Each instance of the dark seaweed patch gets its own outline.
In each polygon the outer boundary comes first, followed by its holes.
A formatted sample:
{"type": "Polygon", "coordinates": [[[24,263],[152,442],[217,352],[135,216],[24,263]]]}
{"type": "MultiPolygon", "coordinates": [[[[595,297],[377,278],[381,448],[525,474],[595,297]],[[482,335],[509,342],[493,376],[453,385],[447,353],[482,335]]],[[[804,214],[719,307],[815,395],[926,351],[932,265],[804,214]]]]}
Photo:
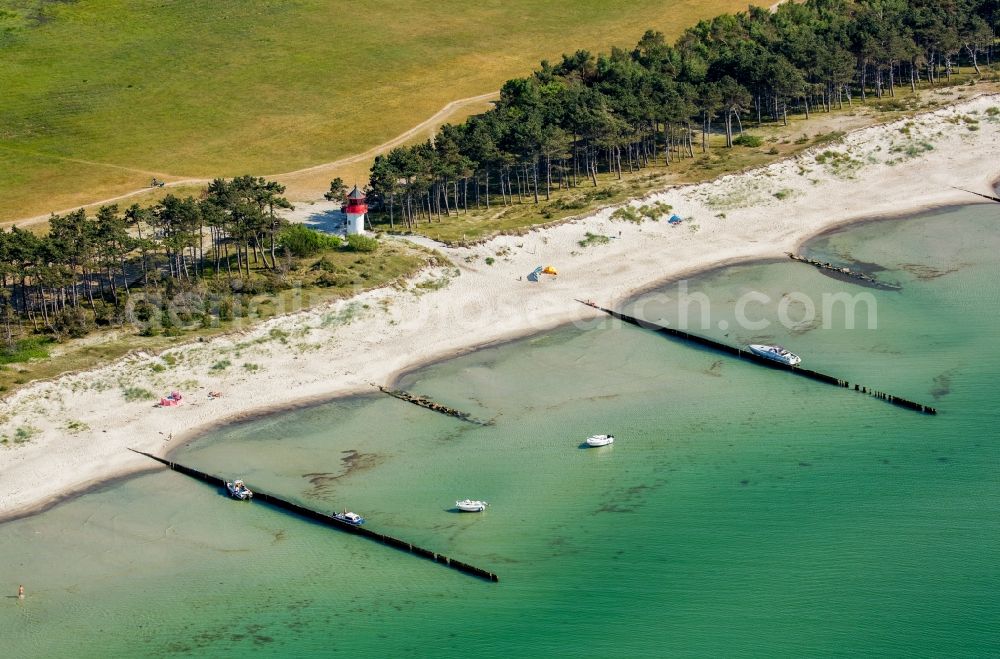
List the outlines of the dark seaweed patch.
{"type": "Polygon", "coordinates": [[[801,335],[818,328],[821,327],[821,320],[815,317],[812,321],[798,323],[789,329],[790,333],[794,335],[801,335]]]}
{"type": "Polygon", "coordinates": [[[342,469],[340,473],[326,472],[315,472],[303,474],[303,477],[307,479],[312,487],[307,491],[306,496],[321,498],[328,493],[338,479],[343,478],[353,473],[373,468],[382,461],[382,457],[374,453],[362,453],[356,450],[347,450],[342,452],[343,456],[341,459],[342,469]]]}
{"type": "Polygon", "coordinates": [[[721,360],[716,360],[703,372],[707,375],[714,377],[721,377],[721,372],[723,365],[723,360],[719,359],[721,360]]]}
{"type": "Polygon", "coordinates": [[[940,269],[929,265],[909,263],[900,264],[901,268],[913,275],[918,279],[923,281],[936,279],[958,271],[961,267],[956,267],[948,269],[940,269]]]}
{"type": "Polygon", "coordinates": [[[934,399],[937,400],[949,394],[951,390],[952,375],[953,371],[947,371],[940,374],[934,378],[932,387],[930,392],[934,399]]]}
{"type": "Polygon", "coordinates": [[[631,507],[621,506],[609,503],[601,506],[595,511],[598,513],[630,513],[635,512],[635,508],[631,507]]]}

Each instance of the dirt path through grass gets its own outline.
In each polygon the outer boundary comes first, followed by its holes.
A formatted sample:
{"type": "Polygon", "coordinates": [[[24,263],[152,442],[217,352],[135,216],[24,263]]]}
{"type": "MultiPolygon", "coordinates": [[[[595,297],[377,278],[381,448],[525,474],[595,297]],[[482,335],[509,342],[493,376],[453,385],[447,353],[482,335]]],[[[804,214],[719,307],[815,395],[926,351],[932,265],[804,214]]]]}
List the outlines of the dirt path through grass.
{"type": "Polygon", "coordinates": [[[381,154],[407,142],[425,130],[432,130],[445,123],[449,117],[468,106],[482,103],[499,98],[499,92],[491,92],[450,102],[434,115],[392,139],[361,153],[345,157],[337,160],[282,174],[271,174],[267,178],[283,178],[340,168],[351,164],[373,160],[375,156],[381,154]]]}
{"type": "MultiPolygon", "coordinates": [[[[290,172],[264,175],[270,179],[275,179],[295,187],[298,197],[302,197],[307,190],[318,197],[326,188],[326,183],[343,170],[359,164],[367,171],[367,163],[375,157],[409,141],[425,132],[430,133],[456,115],[463,118],[469,114],[468,109],[484,105],[499,97],[499,92],[495,91],[449,102],[438,112],[395,137],[363,152],[290,172]]],[[[149,171],[108,163],[50,156],[56,159],[143,173],[164,181],[164,189],[207,184],[212,179],[204,178],[184,178],[169,173],[149,171]]],[[[144,187],[118,195],[82,205],[89,209],[155,193],[157,189],[144,187]]],[[[47,222],[51,214],[44,214],[0,223],[0,227],[16,226],[23,228],[47,222]]],[[[82,206],[53,211],[57,214],[71,213],[82,206]]]]}

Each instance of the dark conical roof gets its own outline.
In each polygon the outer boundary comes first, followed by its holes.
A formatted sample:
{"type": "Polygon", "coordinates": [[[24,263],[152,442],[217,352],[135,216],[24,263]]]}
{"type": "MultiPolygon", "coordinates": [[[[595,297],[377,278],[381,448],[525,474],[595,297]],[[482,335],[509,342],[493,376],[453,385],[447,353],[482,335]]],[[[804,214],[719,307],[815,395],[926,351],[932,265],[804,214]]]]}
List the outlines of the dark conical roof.
{"type": "Polygon", "coordinates": [[[359,190],[358,186],[356,184],[351,192],[347,195],[349,200],[365,200],[366,198],[365,194],[359,190]]]}

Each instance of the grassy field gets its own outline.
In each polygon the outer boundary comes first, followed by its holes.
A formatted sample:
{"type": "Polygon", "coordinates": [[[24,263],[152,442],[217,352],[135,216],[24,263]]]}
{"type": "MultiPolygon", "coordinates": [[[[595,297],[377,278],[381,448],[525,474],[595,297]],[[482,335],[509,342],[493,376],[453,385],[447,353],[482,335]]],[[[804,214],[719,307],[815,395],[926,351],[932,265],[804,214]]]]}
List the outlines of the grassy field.
{"type": "Polygon", "coordinates": [[[358,7],[315,0],[175,0],[99,0],[95,2],[57,2],[53,0],[0,0],[0,187],[0,221],[9,221],[90,202],[143,186],[154,175],[164,179],[283,173],[365,151],[433,115],[449,101],[488,92],[510,77],[528,74],[537,61],[579,48],[600,49],[630,45],[650,26],[673,36],[702,17],[747,7],[744,0],[477,0],[401,0],[358,7]]]}

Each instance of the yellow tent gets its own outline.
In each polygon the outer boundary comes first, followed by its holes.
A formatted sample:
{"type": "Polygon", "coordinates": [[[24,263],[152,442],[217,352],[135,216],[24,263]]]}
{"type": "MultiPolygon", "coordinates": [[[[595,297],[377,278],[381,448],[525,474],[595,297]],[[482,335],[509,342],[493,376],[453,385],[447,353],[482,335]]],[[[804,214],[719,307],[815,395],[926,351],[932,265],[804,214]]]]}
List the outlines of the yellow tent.
{"type": "Polygon", "coordinates": [[[556,270],[551,266],[547,266],[541,271],[545,274],[553,275],[557,275],[558,274],[556,270]]]}

